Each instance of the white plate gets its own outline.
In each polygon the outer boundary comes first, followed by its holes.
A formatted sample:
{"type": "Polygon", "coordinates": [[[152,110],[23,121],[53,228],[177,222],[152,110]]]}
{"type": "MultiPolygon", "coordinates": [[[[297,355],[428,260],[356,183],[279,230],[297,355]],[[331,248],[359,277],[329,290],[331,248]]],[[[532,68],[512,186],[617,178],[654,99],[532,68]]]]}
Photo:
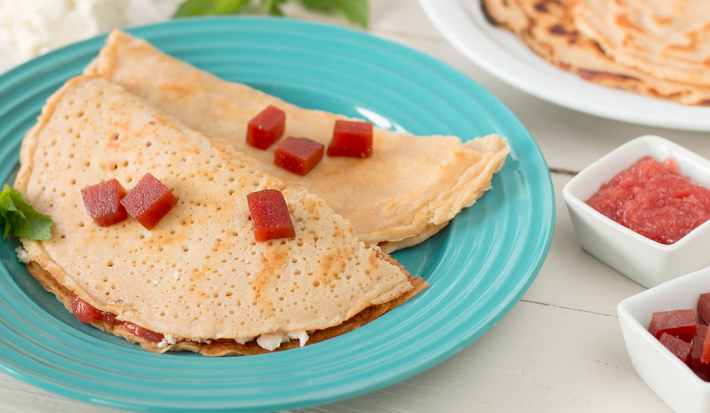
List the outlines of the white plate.
{"type": "Polygon", "coordinates": [[[423,9],[435,26],[450,43],[468,58],[488,72],[515,87],[540,98],[565,107],[601,117],[646,125],[689,130],[710,131],[710,107],[687,106],[672,102],[605,87],[583,80],[577,76],[557,68],[538,56],[511,32],[491,25],[484,17],[478,0],[420,0],[423,9]]]}

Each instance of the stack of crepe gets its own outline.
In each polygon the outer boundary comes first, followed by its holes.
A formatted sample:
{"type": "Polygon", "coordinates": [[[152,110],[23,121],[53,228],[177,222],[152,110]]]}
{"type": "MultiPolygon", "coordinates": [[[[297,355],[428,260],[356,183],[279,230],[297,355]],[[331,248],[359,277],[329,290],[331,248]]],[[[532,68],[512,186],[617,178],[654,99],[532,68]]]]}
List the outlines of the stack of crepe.
{"type": "Polygon", "coordinates": [[[482,0],[482,6],[489,21],[513,31],[533,50],[542,57],[563,69],[576,73],[584,79],[604,85],[691,105],[710,105],[710,3],[705,0],[482,0]]]}
{"type": "Polygon", "coordinates": [[[289,183],[301,185],[325,200],[335,212],[351,220],[358,238],[368,243],[378,245],[386,252],[417,244],[439,231],[463,208],[471,205],[489,188],[492,175],[501,168],[509,149],[506,141],[495,135],[462,143],[459,138],[442,136],[422,137],[375,128],[373,140],[374,152],[370,158],[327,157],[304,178],[275,166],[273,162],[275,145],[265,151],[248,146],[244,138],[248,121],[270,104],[287,112],[285,136],[306,137],[327,146],[331,138],[334,122],[345,117],[321,111],[303,109],[245,85],[226,81],[163,53],[144,40],[114,31],[97,58],[84,73],[101,75],[113,83],[120,85],[189,127],[207,136],[227,142],[237,150],[262,162],[262,170],[289,183]]]}
{"type": "Polygon", "coordinates": [[[327,158],[305,178],[274,168],[272,151],[259,151],[244,145],[246,122],[269,103],[287,111],[287,135],[304,136],[326,143],[337,115],[301,109],[243,85],[226,82],[162,53],[147,43],[116,31],[85,75],[71,80],[49,99],[36,125],[28,132],[21,147],[21,169],[14,185],[38,211],[53,216],[52,238],[47,241],[22,241],[30,257],[29,271],[68,308],[74,294],[101,311],[117,314],[117,319],[166,335],[160,344],[133,335],[122,326],[94,320],[93,325],[156,352],[188,350],[211,356],[268,353],[258,338],[276,335],[288,341],[279,350],[315,343],[353,330],[406,301],[426,287],[426,281],[413,277],[381,249],[392,250],[419,243],[446,225],[462,208],[470,205],[490,187],[491,176],[501,168],[509,148],[505,140],[493,135],[462,144],[458,138],[438,136],[423,138],[376,129],[373,156],[368,159],[327,158]],[[148,171],[168,186],[180,202],[150,231],[131,219],[104,229],[95,225],[83,206],[80,189],[116,177],[129,191],[148,171]],[[296,238],[255,243],[245,195],[263,189],[279,189],[285,196],[296,232],[296,238]]]}

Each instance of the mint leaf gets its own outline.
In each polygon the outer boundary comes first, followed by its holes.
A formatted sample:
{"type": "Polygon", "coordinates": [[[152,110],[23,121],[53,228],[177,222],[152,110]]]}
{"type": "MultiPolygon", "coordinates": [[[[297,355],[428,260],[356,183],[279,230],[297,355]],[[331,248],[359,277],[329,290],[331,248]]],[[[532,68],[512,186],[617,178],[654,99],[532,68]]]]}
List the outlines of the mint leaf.
{"type": "Polygon", "coordinates": [[[262,4],[264,9],[267,14],[278,16],[283,16],[284,14],[278,5],[286,2],[286,0],[262,0],[262,4]]]}
{"type": "Polygon", "coordinates": [[[173,15],[173,18],[182,17],[186,17],[204,15],[220,15],[237,13],[240,9],[250,2],[250,0],[187,0],[181,3],[173,15]]]}
{"type": "Polygon", "coordinates": [[[2,192],[0,192],[0,222],[3,226],[3,240],[10,233],[18,237],[25,238],[31,240],[46,240],[51,238],[51,217],[42,214],[37,211],[30,204],[26,202],[21,193],[5,184],[2,192]]]}
{"type": "Polygon", "coordinates": [[[367,29],[369,22],[369,6],[367,0],[302,0],[305,7],[309,9],[323,11],[333,11],[342,13],[352,23],[367,29]]]}
{"type": "Polygon", "coordinates": [[[17,214],[24,218],[24,214],[17,209],[12,201],[9,192],[4,190],[0,195],[0,218],[2,222],[4,227],[3,232],[3,240],[6,238],[10,231],[11,225],[5,223],[7,222],[14,221],[13,217],[17,214]]]}

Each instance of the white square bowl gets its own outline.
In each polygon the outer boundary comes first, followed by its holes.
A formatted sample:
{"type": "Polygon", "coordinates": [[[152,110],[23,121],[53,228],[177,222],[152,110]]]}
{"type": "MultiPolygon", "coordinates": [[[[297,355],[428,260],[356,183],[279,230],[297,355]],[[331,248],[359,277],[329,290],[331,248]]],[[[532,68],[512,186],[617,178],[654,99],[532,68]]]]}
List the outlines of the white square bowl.
{"type": "Polygon", "coordinates": [[[673,157],[679,165],[681,174],[710,189],[710,161],[672,142],[657,136],[646,135],[635,139],[626,143],[590,165],[568,182],[563,189],[563,195],[574,227],[582,247],[591,254],[641,285],[649,288],[701,268],[710,261],[710,220],[692,231],[674,244],[666,245],[655,242],[617,223],[595,210],[585,203],[603,184],[644,156],[649,156],[662,163],[667,157],[673,157]]]}
{"type": "Polygon", "coordinates": [[[677,413],[710,413],[710,383],[703,381],[686,365],[666,348],[652,335],[647,331],[653,312],[687,309],[696,310],[699,295],[710,291],[710,267],[698,271],[670,281],[623,300],[618,306],[617,311],[623,335],[630,358],[637,373],[656,394],[677,413]]]}

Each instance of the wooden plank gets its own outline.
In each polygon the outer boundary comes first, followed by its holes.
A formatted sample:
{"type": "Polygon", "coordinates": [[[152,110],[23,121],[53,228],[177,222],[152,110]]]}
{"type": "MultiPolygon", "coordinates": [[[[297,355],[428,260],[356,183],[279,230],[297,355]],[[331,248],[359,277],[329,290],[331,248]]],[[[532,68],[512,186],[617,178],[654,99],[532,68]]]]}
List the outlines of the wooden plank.
{"type": "Polygon", "coordinates": [[[636,411],[666,413],[672,412],[645,384],[634,371],[627,354],[616,317],[530,303],[521,302],[499,323],[483,337],[454,357],[411,379],[365,396],[329,405],[296,411],[297,413],[414,412],[462,412],[467,411],[499,413],[510,412],[625,412],[636,411]]]}

